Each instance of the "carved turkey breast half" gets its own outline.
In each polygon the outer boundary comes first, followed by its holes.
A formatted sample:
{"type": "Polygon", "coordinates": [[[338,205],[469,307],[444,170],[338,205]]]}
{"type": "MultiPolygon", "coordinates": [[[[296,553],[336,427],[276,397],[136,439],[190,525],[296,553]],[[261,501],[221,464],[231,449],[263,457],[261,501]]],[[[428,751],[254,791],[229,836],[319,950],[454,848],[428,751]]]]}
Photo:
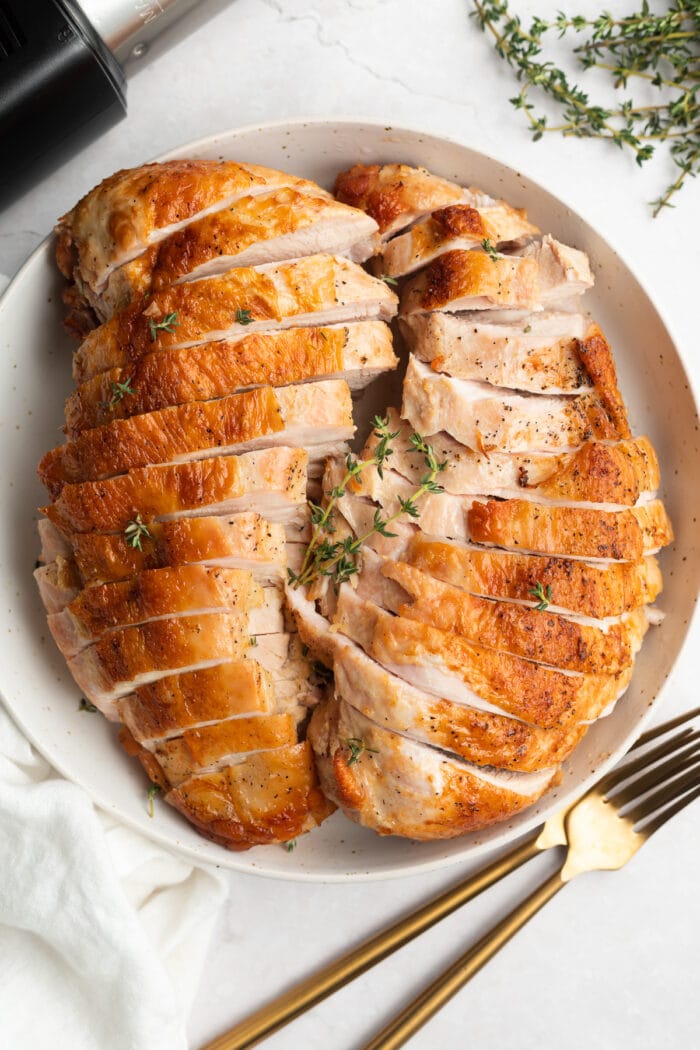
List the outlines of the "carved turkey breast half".
{"type": "Polygon", "coordinates": [[[374,831],[425,840],[459,835],[511,816],[543,796],[592,722],[608,714],[626,691],[662,585],[656,554],[673,536],[658,490],[659,467],[649,439],[631,434],[610,347],[580,298],[594,282],[587,256],[539,231],[521,209],[405,165],[359,165],[338,176],[334,196],[312,182],[259,166],[198,160],[151,164],[115,174],[86,195],[57,225],[57,259],[66,283],[67,328],[81,339],[72,360],[76,387],[66,403],[66,441],[43,456],[38,472],[50,496],[40,527],[41,563],[35,574],[53,636],[86,700],[119,726],[120,741],[172,804],[206,836],[232,850],[288,841],[318,825],[336,808],[374,831]],[[397,367],[393,334],[409,349],[401,402],[375,418],[360,455],[352,454],[354,395],[397,367]]]}

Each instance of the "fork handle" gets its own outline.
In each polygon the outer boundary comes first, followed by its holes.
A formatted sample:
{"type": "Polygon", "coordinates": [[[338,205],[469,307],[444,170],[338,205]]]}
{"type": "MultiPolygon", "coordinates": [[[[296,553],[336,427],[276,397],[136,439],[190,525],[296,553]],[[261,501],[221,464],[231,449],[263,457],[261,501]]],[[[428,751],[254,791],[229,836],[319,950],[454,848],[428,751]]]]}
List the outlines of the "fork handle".
{"type": "Polygon", "coordinates": [[[411,1003],[406,1007],[365,1046],[363,1050],[398,1050],[490,960],[565,884],[561,877],[562,868],[546,881],[435,980],[411,1003]]]}
{"type": "Polygon", "coordinates": [[[539,831],[524,842],[486,867],[435,898],[422,907],[335,960],[257,1011],[228,1031],[204,1046],[201,1050],[244,1050],[254,1045],[321,1001],[451,913],[546,848],[538,843],[539,831]]]}

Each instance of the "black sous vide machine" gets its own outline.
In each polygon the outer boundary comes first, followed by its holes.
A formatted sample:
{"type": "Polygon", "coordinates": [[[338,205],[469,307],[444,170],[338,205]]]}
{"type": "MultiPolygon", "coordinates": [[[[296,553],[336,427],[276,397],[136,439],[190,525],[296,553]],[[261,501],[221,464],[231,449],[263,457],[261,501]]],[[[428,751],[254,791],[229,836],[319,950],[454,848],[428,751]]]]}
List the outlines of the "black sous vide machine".
{"type": "Polygon", "coordinates": [[[0,208],[21,194],[35,181],[126,115],[126,74],[148,59],[156,42],[182,15],[191,15],[182,24],[204,19],[212,12],[208,0],[79,0],[0,0],[0,208]]]}

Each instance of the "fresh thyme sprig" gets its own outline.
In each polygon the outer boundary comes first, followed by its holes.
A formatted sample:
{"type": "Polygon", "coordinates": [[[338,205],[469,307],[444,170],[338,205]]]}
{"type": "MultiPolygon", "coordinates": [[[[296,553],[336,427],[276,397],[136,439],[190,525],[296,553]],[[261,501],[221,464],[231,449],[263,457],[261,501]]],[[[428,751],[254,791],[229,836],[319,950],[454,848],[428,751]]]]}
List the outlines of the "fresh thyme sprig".
{"type": "Polygon", "coordinates": [[[652,157],[658,144],[664,142],[679,173],[658,199],[652,202],[654,216],[667,206],[689,176],[694,177],[700,170],[700,3],[696,0],[672,0],[661,14],[652,13],[646,0],[639,11],[616,20],[606,11],[594,18],[577,15],[570,17],[560,12],[551,22],[535,16],[526,28],[508,6],[508,0],[473,0],[475,9],[472,13],[480,27],[492,35],[497,53],[515,70],[522,89],[510,102],[526,114],[535,142],[547,131],[557,131],[566,136],[601,138],[632,150],[639,166],[652,157]],[[583,70],[594,68],[610,73],[614,88],[626,88],[635,77],[660,92],[655,105],[639,105],[629,97],[610,106],[598,105],[553,62],[542,57],[543,39],[549,32],[560,39],[571,33],[583,38],[571,50],[583,70]],[[559,125],[549,125],[547,116],[535,113],[530,92],[538,88],[562,110],[563,120],[559,125]]]}
{"type": "Polygon", "coordinates": [[[173,332],[178,325],[178,312],[173,312],[164,316],[160,322],[155,322],[153,318],[149,318],[149,328],[151,340],[155,341],[159,331],[173,332]]]}
{"type": "Polygon", "coordinates": [[[141,551],[143,539],[151,538],[151,534],[148,527],[142,520],[140,513],[137,513],[136,517],[128,522],[124,530],[124,535],[127,543],[132,547],[141,551]]]}
{"type": "Polygon", "coordinates": [[[94,713],[98,711],[97,707],[93,703],[82,697],[80,700],[78,707],[78,711],[83,712],[94,713]]]}
{"type": "Polygon", "coordinates": [[[247,309],[237,308],[236,313],[236,323],[246,326],[252,323],[254,319],[250,310],[247,309]]]}
{"type": "Polygon", "coordinates": [[[500,258],[500,254],[489,238],[485,238],[481,243],[482,248],[492,261],[496,262],[500,258]]]}
{"type": "Polygon", "coordinates": [[[358,762],[360,755],[365,752],[376,754],[379,753],[378,749],[369,747],[362,738],[351,737],[344,740],[349,750],[349,755],[346,761],[346,766],[350,766],[358,762]]]}
{"type": "Polygon", "coordinates": [[[384,518],[379,507],[375,511],[371,528],[359,536],[348,536],[334,543],[328,538],[335,530],[333,511],[339,500],[345,495],[348,485],[368,467],[375,466],[381,479],[386,462],[393,453],[391,443],[400,432],[389,432],[389,419],[376,416],[373,422],[374,434],[378,439],[373,456],[366,460],[357,460],[351,454],[346,457],[346,472],[340,483],[328,493],[325,507],[309,501],[311,520],[313,531],[298,574],[288,567],[288,582],[294,588],[311,583],[315,579],[322,576],[331,577],[336,589],[358,571],[358,556],[363,545],[373,535],[378,534],[391,539],[396,535],[389,531],[389,526],[404,514],[415,519],[420,513],[416,502],[428,492],[439,493],[443,491],[435,479],[446,467],[446,462],[438,462],[432,447],[418,434],[413,434],[410,439],[413,449],[423,455],[427,471],[420,480],[417,490],[408,498],[398,497],[399,510],[384,518]]]}
{"type": "Polygon", "coordinates": [[[134,392],[131,386],[132,377],[129,377],[124,383],[112,381],[110,381],[110,387],[112,395],[109,400],[100,402],[100,407],[114,412],[115,407],[126,395],[133,395],[134,392]]]}
{"type": "Polygon", "coordinates": [[[528,593],[538,601],[534,608],[538,611],[545,611],[551,603],[552,597],[552,589],[550,584],[544,587],[541,581],[537,581],[534,587],[529,589],[528,593]]]}

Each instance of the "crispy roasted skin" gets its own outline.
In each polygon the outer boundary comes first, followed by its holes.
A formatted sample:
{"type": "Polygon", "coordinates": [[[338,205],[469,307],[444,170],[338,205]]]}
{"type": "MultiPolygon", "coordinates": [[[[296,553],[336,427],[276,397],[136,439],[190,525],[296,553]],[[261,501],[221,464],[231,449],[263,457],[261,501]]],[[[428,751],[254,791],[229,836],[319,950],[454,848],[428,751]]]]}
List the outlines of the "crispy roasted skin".
{"type": "Polygon", "coordinates": [[[381,233],[386,235],[408,224],[415,217],[463,200],[466,192],[459,186],[433,175],[423,168],[414,168],[402,164],[368,165],[358,164],[337,176],[334,192],[337,199],[365,211],[377,222],[381,233]]]}
{"type": "Polygon", "coordinates": [[[384,575],[396,581],[411,596],[411,600],[399,606],[396,611],[402,616],[420,621],[447,632],[454,632],[472,642],[556,667],[597,674],[615,674],[631,666],[648,625],[646,615],[640,610],[623,623],[609,625],[605,630],[577,622],[555,613],[526,608],[517,604],[480,598],[436,579],[402,562],[387,560],[381,569],[384,575]]]}
{"type": "Polygon", "coordinates": [[[565,558],[545,557],[508,553],[497,550],[470,548],[416,532],[410,543],[405,557],[409,564],[445,582],[475,594],[534,603],[533,591],[539,583],[544,588],[551,587],[553,605],[595,618],[617,616],[654,601],[662,590],[662,578],[656,558],[649,556],[636,562],[614,563],[602,566],[565,558]]]}
{"type": "Polygon", "coordinates": [[[200,565],[187,565],[145,571],[125,581],[100,584],[85,588],[66,606],[66,613],[83,639],[96,639],[114,628],[145,622],[159,617],[215,608],[233,611],[237,609],[250,610],[260,607],[263,601],[263,590],[254,581],[251,572],[227,568],[210,568],[200,565]]]}
{"type": "Polygon", "coordinates": [[[56,229],[57,238],[56,255],[59,267],[66,277],[72,277],[76,266],[85,283],[97,288],[112,267],[140,252],[170,226],[191,219],[213,205],[254,192],[262,192],[278,186],[289,186],[322,196],[323,191],[315,184],[275,170],[253,165],[242,165],[231,161],[195,160],[173,160],[119,171],[105,179],[81,199],[75,207],[60,219],[56,229]]]}
{"type": "Polygon", "coordinates": [[[76,382],[81,383],[110,368],[131,368],[143,355],[222,338],[244,338],[249,325],[266,328],[287,327],[301,323],[312,314],[335,311],[337,322],[353,320],[357,305],[375,304],[367,315],[377,319],[389,319],[396,311],[396,297],[384,282],[371,277],[359,266],[344,259],[322,254],[261,269],[247,267],[235,269],[218,277],[172,286],[144,300],[139,300],[87,335],[74,355],[73,372],[76,382]],[[175,324],[152,331],[151,324],[165,324],[164,319],[173,315],[175,324]]]}
{"type": "Polygon", "coordinates": [[[619,511],[594,510],[581,507],[552,507],[520,500],[474,502],[467,514],[470,535],[475,542],[550,554],[635,561],[671,542],[673,537],[670,521],[660,500],[619,511]]]}
{"type": "Polygon", "coordinates": [[[112,479],[64,486],[58,499],[43,510],[52,522],[64,533],[101,531],[106,532],[122,531],[139,511],[144,521],[182,512],[208,508],[255,490],[280,492],[293,503],[303,503],[305,498],[307,453],[300,449],[277,448],[238,456],[228,456],[174,465],[145,467],[112,479]]]}
{"type": "Polygon", "coordinates": [[[270,522],[254,512],[229,519],[214,517],[199,517],[149,524],[150,537],[142,542],[141,549],[132,546],[123,535],[95,533],[74,534],[70,537],[76,565],[85,584],[104,583],[128,579],[143,571],[193,563],[220,563],[238,559],[245,565],[277,566],[281,575],[286,561],[284,529],[282,525],[270,522]]]}
{"type": "Polygon", "coordinates": [[[166,354],[150,353],[140,358],[130,369],[118,368],[108,370],[83,383],[71,394],[66,404],[66,431],[71,437],[83,430],[119,419],[191,401],[204,401],[233,394],[240,388],[268,385],[276,387],[318,378],[341,376],[346,369],[371,368],[390,371],[398,362],[393,352],[390,328],[382,321],[367,321],[346,326],[294,328],[272,332],[255,332],[235,343],[222,341],[170,351],[166,354]],[[115,402],[114,389],[127,383],[133,392],[115,402]]]}
{"type": "Polygon", "coordinates": [[[435,210],[428,218],[417,224],[404,234],[393,239],[386,245],[383,256],[384,269],[390,276],[399,276],[413,271],[453,247],[478,247],[487,239],[494,245],[532,236],[539,232],[537,228],[528,222],[524,213],[507,205],[502,200],[475,207],[470,204],[456,204],[435,210]]]}
{"type": "Polygon", "coordinates": [[[631,668],[613,675],[602,674],[568,675],[551,668],[505,653],[479,646],[452,632],[440,630],[418,621],[385,613],[370,602],[354,600],[350,605],[345,599],[350,597],[347,591],[341,591],[335,621],[338,628],[363,647],[367,653],[384,666],[413,681],[416,671],[429,675],[434,668],[441,670],[460,682],[472,693],[506,713],[546,729],[572,722],[588,721],[595,718],[621,694],[631,675],[631,668]]]}
{"type": "Polygon", "coordinates": [[[241,764],[230,766],[218,772],[192,777],[167,794],[165,799],[173,805],[207,837],[229,849],[242,850],[254,845],[290,840],[320,824],[336,807],[323,795],[318,782],[310,744],[305,741],[296,745],[254,755],[241,764]]]}
{"type": "MultiPolygon", "coordinates": [[[[560,453],[527,453],[515,454],[492,452],[485,454],[462,446],[444,432],[431,436],[430,443],[438,461],[447,463],[439,480],[445,491],[452,494],[514,495],[519,490],[538,499],[634,505],[643,493],[653,493],[659,487],[659,467],[655,452],[648,437],[628,439],[612,444],[605,442],[587,442],[574,452],[560,453]]],[[[415,451],[410,442],[411,428],[394,409],[388,409],[389,429],[397,435],[392,444],[391,468],[417,488],[425,471],[424,457],[415,451]]],[[[351,491],[378,500],[386,486],[374,468],[367,467],[350,486],[351,491]]],[[[371,460],[379,440],[373,430],[365,445],[362,458],[371,460]]]]}
{"type": "MultiPolygon", "coordinates": [[[[444,309],[470,299],[486,300],[492,307],[530,309],[537,306],[537,264],[533,259],[503,256],[493,259],[485,252],[453,250],[442,254],[407,284],[402,294],[400,313],[405,316],[413,313],[444,309]]],[[[469,309],[467,305],[458,305],[455,309],[469,309]]]]}
{"type": "Polygon", "coordinates": [[[587,726],[581,723],[544,730],[513,718],[483,711],[420,691],[387,671],[354,646],[338,654],[333,662],[337,694],[378,725],[406,734],[425,743],[452,752],[472,763],[523,772],[532,772],[554,767],[564,761],[584,736],[587,726]]]}
{"type": "Polygon", "coordinates": [[[260,446],[281,443],[276,436],[289,427],[308,428],[308,444],[313,444],[313,429],[318,428],[319,442],[349,439],[354,433],[350,390],[342,379],[276,390],[271,387],[261,387],[216,400],[189,403],[115,421],[90,430],[47,453],[39,464],[39,477],[55,499],[64,484],[106,478],[151,464],[175,462],[184,458],[193,459],[240,450],[234,446],[253,443],[260,446]]]}
{"type": "Polygon", "coordinates": [[[631,437],[625,404],[618,387],[616,369],[611,349],[600,327],[593,324],[583,339],[578,341],[577,348],[580,357],[613,424],[622,438],[631,437]]]}
{"type": "Polygon", "coordinates": [[[195,220],[149,248],[141,255],[112,272],[101,298],[111,315],[148,291],[158,291],[185,278],[199,268],[216,263],[222,256],[230,258],[233,267],[237,256],[259,249],[259,257],[254,264],[311,254],[318,251],[342,251],[363,240],[368,242],[367,249],[371,250],[371,236],[376,227],[370,218],[339,202],[290,187],[280,187],[273,192],[240,198],[232,205],[195,220]],[[297,238],[293,243],[297,250],[266,251],[266,242],[299,234],[309,242],[314,227],[323,232],[324,223],[328,229],[328,233],[319,232],[320,245],[309,251],[306,243],[297,238]],[[344,237],[333,236],[336,226],[342,226],[344,237]]]}
{"type": "Polygon", "coordinates": [[[250,647],[247,614],[213,613],[205,616],[185,616],[154,621],[113,631],[68,661],[71,672],[86,696],[109,716],[112,712],[112,700],[128,694],[133,688],[132,681],[144,675],[154,679],[192,665],[241,659],[250,647]]]}
{"type": "Polygon", "coordinates": [[[213,722],[246,714],[270,713],[275,706],[274,690],[270,674],[252,658],[239,661],[222,663],[210,668],[170,675],[138,688],[118,703],[119,715],[137,741],[160,739],[176,735],[203,722],[213,722]]]}
{"type": "Polygon", "coordinates": [[[308,733],[316,754],[318,771],[324,791],[341,807],[347,816],[383,835],[393,834],[421,840],[454,837],[508,818],[536,800],[544,791],[553,777],[542,776],[537,790],[529,794],[519,794],[481,779],[469,768],[432,749],[376,725],[346,703],[335,698],[319,705],[312,718],[308,733]],[[360,739],[365,745],[355,762],[348,764],[350,755],[347,739],[360,739]]]}
{"type": "Polygon", "coordinates": [[[209,767],[218,765],[228,757],[234,755],[267,751],[282,747],[292,747],[298,742],[295,721],[291,713],[231,718],[212,725],[186,731],[180,736],[153,744],[152,751],[170,785],[176,786],[189,777],[210,771],[209,767]]]}

